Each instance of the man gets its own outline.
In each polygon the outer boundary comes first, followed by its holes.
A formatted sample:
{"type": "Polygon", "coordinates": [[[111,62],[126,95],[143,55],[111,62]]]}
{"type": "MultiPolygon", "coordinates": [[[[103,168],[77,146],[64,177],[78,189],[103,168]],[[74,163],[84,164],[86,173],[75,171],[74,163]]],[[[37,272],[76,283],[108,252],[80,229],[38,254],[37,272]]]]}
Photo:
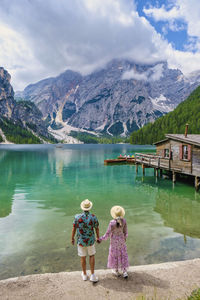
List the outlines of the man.
{"type": "Polygon", "coordinates": [[[74,238],[77,231],[77,240],[78,254],[81,258],[82,273],[82,277],[84,281],[87,280],[86,265],[86,258],[87,254],[89,255],[89,259],[90,267],[91,272],[90,281],[95,282],[99,281],[98,280],[94,273],[95,261],[95,254],[96,252],[94,242],[95,244],[95,236],[94,229],[95,229],[97,240],[98,243],[99,241],[99,223],[97,217],[89,212],[92,207],[92,202],[87,199],[83,201],[82,201],[80,206],[83,211],[83,212],[75,216],[73,224],[72,234],[71,241],[72,245],[74,245],[74,238]]]}

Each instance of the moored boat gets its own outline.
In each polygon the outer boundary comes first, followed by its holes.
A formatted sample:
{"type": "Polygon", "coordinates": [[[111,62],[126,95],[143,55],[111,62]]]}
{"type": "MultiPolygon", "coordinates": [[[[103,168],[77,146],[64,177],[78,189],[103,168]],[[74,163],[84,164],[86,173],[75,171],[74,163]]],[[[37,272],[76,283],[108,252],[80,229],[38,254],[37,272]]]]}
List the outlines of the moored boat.
{"type": "Polygon", "coordinates": [[[115,163],[120,163],[125,162],[128,160],[125,158],[119,158],[121,159],[118,158],[116,159],[108,159],[104,160],[104,164],[115,163]]]}

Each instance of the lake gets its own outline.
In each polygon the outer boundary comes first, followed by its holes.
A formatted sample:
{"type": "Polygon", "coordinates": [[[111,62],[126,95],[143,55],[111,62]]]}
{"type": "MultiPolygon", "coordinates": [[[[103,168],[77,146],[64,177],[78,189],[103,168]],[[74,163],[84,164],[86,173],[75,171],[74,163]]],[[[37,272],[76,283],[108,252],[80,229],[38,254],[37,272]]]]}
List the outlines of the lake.
{"type": "MultiPolygon", "coordinates": [[[[64,145],[60,148],[55,145],[0,145],[0,279],[23,275],[41,273],[80,270],[80,260],[77,254],[77,249],[70,244],[72,225],[74,215],[80,212],[80,202],[87,198],[93,202],[92,212],[97,215],[100,225],[100,235],[104,234],[110,220],[110,208],[114,205],[120,205],[125,208],[129,234],[127,242],[130,265],[136,265],[158,263],[168,261],[192,259],[200,256],[200,195],[190,183],[178,182],[174,185],[171,180],[166,177],[156,179],[153,169],[146,169],[146,175],[142,177],[142,168],[138,168],[137,176],[134,165],[104,165],[104,159],[115,158],[121,154],[133,154],[137,152],[154,152],[155,148],[151,146],[137,146],[121,144],[117,145],[64,145]]],[[[109,243],[109,240],[96,246],[96,268],[106,268],[109,243]]]]}

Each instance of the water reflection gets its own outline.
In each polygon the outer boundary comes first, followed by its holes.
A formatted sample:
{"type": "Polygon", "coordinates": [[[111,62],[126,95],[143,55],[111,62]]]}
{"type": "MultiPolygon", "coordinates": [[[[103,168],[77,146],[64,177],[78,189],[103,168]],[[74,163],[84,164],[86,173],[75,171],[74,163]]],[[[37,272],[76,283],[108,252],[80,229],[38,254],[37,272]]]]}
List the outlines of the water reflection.
{"type": "Polygon", "coordinates": [[[8,156],[5,150],[0,153],[0,162],[1,166],[0,170],[0,218],[6,217],[7,216],[11,213],[12,209],[12,197],[14,192],[15,186],[12,181],[12,167],[9,163],[8,164],[9,160],[8,156]]]}
{"type": "Polygon", "coordinates": [[[48,161],[45,153],[41,152],[27,151],[1,151],[0,161],[1,165],[0,174],[0,218],[5,217],[9,215],[12,210],[13,196],[15,192],[16,187],[25,187],[26,191],[29,191],[31,186],[41,178],[44,171],[46,172],[48,168],[48,161]]]}
{"type": "MultiPolygon", "coordinates": [[[[195,238],[200,238],[200,202],[191,197],[191,195],[186,195],[182,193],[178,190],[174,189],[173,193],[168,191],[169,192],[159,189],[156,198],[156,205],[154,210],[159,213],[164,221],[164,225],[173,228],[175,232],[183,234],[185,242],[187,241],[186,236],[189,236],[195,238]]],[[[194,193],[195,195],[195,190],[194,193]]]]}
{"type": "Polygon", "coordinates": [[[158,178],[154,177],[150,171],[145,176],[141,176],[137,175],[136,180],[137,184],[143,184],[144,189],[150,186],[156,190],[156,194],[155,201],[154,211],[160,214],[164,222],[165,226],[173,228],[174,232],[176,232],[184,235],[185,243],[187,240],[186,235],[195,238],[200,238],[200,218],[198,217],[200,214],[200,193],[197,193],[192,185],[185,182],[180,182],[173,184],[171,180],[167,177],[163,178],[158,178]]]}

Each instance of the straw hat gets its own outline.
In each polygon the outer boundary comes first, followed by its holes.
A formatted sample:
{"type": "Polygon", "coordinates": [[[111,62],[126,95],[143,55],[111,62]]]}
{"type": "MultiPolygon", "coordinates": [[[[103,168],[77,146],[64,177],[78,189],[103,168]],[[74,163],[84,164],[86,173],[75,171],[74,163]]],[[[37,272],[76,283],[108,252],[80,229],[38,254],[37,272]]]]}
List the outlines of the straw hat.
{"type": "Polygon", "coordinates": [[[112,217],[115,219],[119,217],[123,218],[125,214],[125,211],[123,207],[119,206],[114,206],[112,207],[110,212],[112,217]]]}
{"type": "Polygon", "coordinates": [[[85,200],[81,202],[80,206],[83,211],[89,211],[92,207],[93,203],[87,199],[85,199],[85,200]]]}

